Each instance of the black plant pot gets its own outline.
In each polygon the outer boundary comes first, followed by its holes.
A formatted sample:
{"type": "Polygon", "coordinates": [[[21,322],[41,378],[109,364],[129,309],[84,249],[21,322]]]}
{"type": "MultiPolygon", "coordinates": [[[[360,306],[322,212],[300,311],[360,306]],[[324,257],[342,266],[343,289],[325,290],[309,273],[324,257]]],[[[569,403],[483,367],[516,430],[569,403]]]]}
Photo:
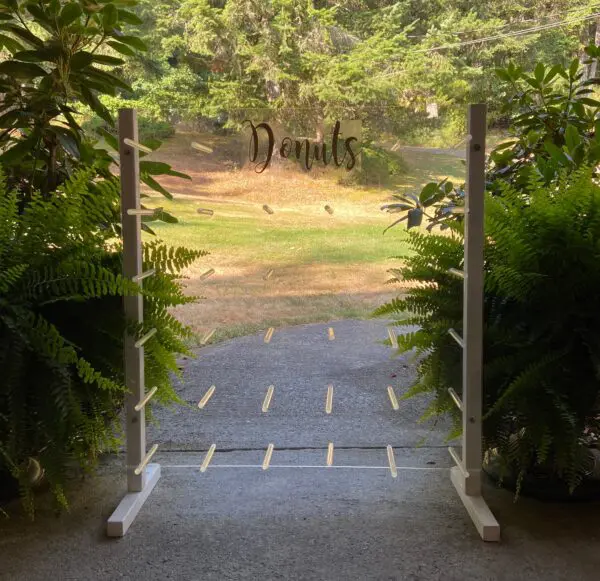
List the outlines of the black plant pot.
{"type": "MultiPolygon", "coordinates": [[[[524,478],[521,484],[520,495],[524,497],[529,497],[548,502],[588,502],[600,500],[600,479],[592,478],[585,478],[577,488],[571,494],[566,482],[550,472],[539,469],[533,471],[524,478]]],[[[515,473],[504,473],[501,478],[500,462],[498,458],[493,457],[483,464],[483,470],[490,478],[494,482],[511,491],[516,492],[517,486],[517,477],[515,473]]]]}
{"type": "Polygon", "coordinates": [[[12,500],[18,497],[19,493],[19,488],[18,481],[14,478],[10,472],[4,470],[0,470],[0,503],[4,503],[12,500]]]}

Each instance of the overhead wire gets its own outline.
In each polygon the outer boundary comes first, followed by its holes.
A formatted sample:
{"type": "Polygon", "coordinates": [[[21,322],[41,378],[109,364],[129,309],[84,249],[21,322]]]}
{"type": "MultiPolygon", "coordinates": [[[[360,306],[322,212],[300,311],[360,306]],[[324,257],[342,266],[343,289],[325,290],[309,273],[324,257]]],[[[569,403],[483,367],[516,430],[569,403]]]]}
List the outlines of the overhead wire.
{"type": "MultiPolygon", "coordinates": [[[[511,38],[531,34],[542,31],[569,25],[574,23],[581,22],[595,18],[600,17],[600,12],[596,12],[585,16],[564,20],[517,31],[508,32],[503,34],[499,34],[486,37],[442,45],[435,47],[414,50],[415,53],[427,53],[454,48],[458,48],[488,42],[505,38],[511,38]]],[[[404,71],[397,71],[378,75],[378,78],[384,78],[401,74],[404,71]]]]}
{"type": "MultiPolygon", "coordinates": [[[[564,11],[560,13],[557,12],[543,16],[545,20],[558,16],[580,12],[600,7],[600,2],[595,3],[585,6],[581,6],[564,11]]],[[[543,19],[537,18],[530,18],[517,21],[509,22],[493,27],[489,30],[498,30],[525,23],[541,23],[543,19]]],[[[461,35],[473,33],[473,30],[466,30],[454,31],[437,29],[432,32],[447,32],[456,35],[461,35]]],[[[424,38],[431,35],[430,31],[428,33],[412,35],[407,35],[407,38],[424,38]]]]}

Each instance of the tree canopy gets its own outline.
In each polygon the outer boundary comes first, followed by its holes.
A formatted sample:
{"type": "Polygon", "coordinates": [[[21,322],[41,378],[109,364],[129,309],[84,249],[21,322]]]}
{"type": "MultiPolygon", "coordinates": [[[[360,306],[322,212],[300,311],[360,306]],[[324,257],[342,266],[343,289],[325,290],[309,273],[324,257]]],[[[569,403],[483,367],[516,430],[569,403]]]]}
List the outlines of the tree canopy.
{"type": "Polygon", "coordinates": [[[469,101],[481,100],[498,90],[494,69],[512,62],[531,69],[537,61],[566,63],[596,37],[596,11],[600,12],[600,3],[589,0],[536,0],[526,3],[519,0],[484,1],[480,0],[396,0],[160,0],[142,0],[137,12],[143,22],[142,37],[150,50],[127,70],[142,108],[157,119],[176,121],[209,117],[236,125],[250,108],[268,109],[270,115],[303,126],[319,127],[342,114],[376,121],[385,109],[386,127],[393,131],[427,118],[426,104],[435,103],[447,121],[469,101]]]}

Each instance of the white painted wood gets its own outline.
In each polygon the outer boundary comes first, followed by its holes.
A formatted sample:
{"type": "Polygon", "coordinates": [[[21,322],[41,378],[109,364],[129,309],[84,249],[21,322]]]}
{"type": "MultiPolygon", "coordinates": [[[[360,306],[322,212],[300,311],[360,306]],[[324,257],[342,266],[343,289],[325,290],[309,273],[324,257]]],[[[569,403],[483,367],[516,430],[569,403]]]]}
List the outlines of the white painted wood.
{"type": "Polygon", "coordinates": [[[147,404],[156,393],[158,389],[157,385],[151,389],[141,401],[137,403],[134,409],[136,410],[134,411],[141,411],[147,404]]]}
{"type": "Polygon", "coordinates": [[[152,153],[152,149],[132,139],[127,138],[123,138],[123,142],[130,147],[136,149],[145,153],[152,153]]]}
{"type": "MultiPolygon", "coordinates": [[[[160,465],[148,463],[159,446],[155,445],[146,455],[145,406],[156,391],[156,387],[145,395],[144,362],[144,352],[143,343],[155,333],[155,329],[137,342],[134,334],[126,333],[124,339],[125,384],[128,390],[125,403],[127,487],[128,492],[107,522],[107,536],[119,537],[125,534],[160,477],[160,465]]],[[[152,271],[142,272],[141,215],[145,212],[140,210],[139,167],[139,147],[136,111],[132,109],[120,109],[119,114],[119,142],[121,193],[121,207],[123,250],[123,277],[139,281],[152,271]]],[[[143,297],[139,295],[124,297],[124,313],[127,320],[139,324],[143,324],[143,297]]]]}
{"type": "Polygon", "coordinates": [[[150,461],[158,449],[158,444],[154,444],[150,450],[145,456],[140,465],[136,468],[135,473],[138,474],[142,472],[146,466],[150,461]]]}
{"type": "Polygon", "coordinates": [[[455,268],[451,268],[447,270],[449,271],[448,272],[459,278],[463,278],[464,280],[464,272],[461,270],[455,268]]]}
{"type": "Polygon", "coordinates": [[[461,339],[463,350],[463,388],[462,399],[449,390],[452,397],[462,411],[463,420],[462,449],[462,460],[454,449],[448,448],[457,466],[451,469],[451,479],[468,513],[484,541],[500,541],[500,527],[481,494],[482,440],[482,413],[483,317],[483,280],[485,164],[486,106],[482,104],[469,105],[468,117],[467,162],[467,182],[466,186],[464,235],[463,338],[459,337],[454,330],[448,330],[455,339],[461,339]]]}
{"type": "Polygon", "coordinates": [[[157,333],[157,329],[156,328],[152,328],[152,329],[138,340],[135,343],[135,347],[139,349],[140,348],[151,338],[157,333]]]}
{"type": "Polygon", "coordinates": [[[157,211],[157,209],[129,209],[126,213],[130,216],[154,216],[157,211]]]}
{"type": "Polygon", "coordinates": [[[453,401],[460,411],[463,411],[463,405],[461,399],[453,388],[448,388],[449,395],[450,395],[453,401]]]}
{"type": "Polygon", "coordinates": [[[464,347],[464,343],[458,332],[452,328],[448,329],[448,331],[450,335],[458,345],[462,348],[464,347]]]}
{"type": "Polygon", "coordinates": [[[143,272],[139,275],[137,275],[132,278],[133,282],[137,283],[155,274],[155,269],[150,269],[148,270],[143,272]]]}
{"type": "Polygon", "coordinates": [[[160,464],[148,464],[144,471],[146,475],[144,487],[141,491],[127,493],[109,519],[107,523],[107,527],[106,532],[108,537],[120,537],[124,536],[158,481],[161,473],[160,464]]]}
{"type": "MultiPolygon", "coordinates": [[[[135,109],[120,109],[119,114],[119,123],[121,202],[123,249],[123,275],[130,280],[142,273],[141,230],[141,219],[139,215],[131,215],[130,210],[138,210],[140,206],[139,171],[139,150],[127,144],[125,140],[138,141],[137,115],[135,109]]],[[[142,461],[146,453],[145,420],[144,410],[136,411],[135,406],[145,397],[144,366],[144,349],[136,347],[136,337],[127,333],[124,340],[125,382],[128,392],[126,403],[127,487],[129,492],[139,492],[143,490],[146,471],[138,475],[134,471],[142,461]]],[[[143,323],[143,304],[141,295],[124,297],[124,309],[126,318],[137,323],[143,323]]]]}
{"type": "Polygon", "coordinates": [[[481,495],[482,435],[482,359],[483,337],[483,267],[484,221],[486,112],[486,104],[474,104],[469,106],[468,115],[468,134],[472,137],[467,142],[467,177],[465,203],[464,248],[463,345],[463,390],[462,397],[463,409],[462,464],[469,476],[465,480],[464,490],[467,495],[481,495]]]}
{"type": "Polygon", "coordinates": [[[463,478],[464,479],[468,478],[469,474],[464,468],[462,464],[462,461],[458,453],[453,447],[448,447],[448,451],[460,472],[463,478]]]}
{"type": "Polygon", "coordinates": [[[457,491],[460,498],[482,539],[487,542],[496,542],[500,541],[500,526],[481,495],[467,495],[463,486],[464,479],[458,466],[451,469],[451,479],[457,491]]]}

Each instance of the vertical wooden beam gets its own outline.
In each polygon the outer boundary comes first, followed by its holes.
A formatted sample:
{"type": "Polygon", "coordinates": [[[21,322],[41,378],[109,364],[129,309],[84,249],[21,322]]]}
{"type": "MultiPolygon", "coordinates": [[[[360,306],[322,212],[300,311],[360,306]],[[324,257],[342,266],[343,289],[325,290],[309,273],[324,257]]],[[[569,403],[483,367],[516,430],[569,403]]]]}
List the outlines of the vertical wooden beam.
{"type": "MultiPolygon", "coordinates": [[[[149,462],[156,449],[156,444],[146,456],[145,423],[145,405],[155,390],[145,396],[144,363],[144,349],[142,339],[136,348],[136,337],[126,332],[124,339],[125,384],[128,390],[125,407],[126,423],[127,493],[107,521],[107,535],[111,537],[120,537],[124,536],[159,479],[161,471],[159,464],[149,462]]],[[[127,211],[140,208],[138,134],[136,112],[132,109],[120,109],[119,114],[119,142],[121,189],[123,255],[123,275],[129,279],[139,281],[142,271],[141,215],[129,215],[127,211]]],[[[141,324],[143,320],[143,297],[139,295],[124,297],[124,310],[127,321],[141,324]]]]}
{"type": "Polygon", "coordinates": [[[486,104],[474,104],[469,106],[468,115],[468,133],[470,137],[467,141],[467,175],[465,205],[464,246],[463,341],[463,439],[462,454],[463,466],[468,474],[464,482],[464,493],[470,496],[481,495],[482,438],[482,382],[483,342],[483,269],[484,223],[485,161],[486,122],[486,104]]]}
{"type": "MultiPolygon", "coordinates": [[[[118,118],[120,165],[122,226],[123,248],[123,276],[130,279],[142,273],[141,222],[141,215],[131,216],[126,213],[130,209],[138,209],[140,205],[139,174],[139,154],[137,149],[124,143],[125,139],[138,142],[137,116],[135,109],[120,109],[118,118]]],[[[135,405],[144,398],[144,347],[135,348],[136,337],[126,333],[124,340],[125,382],[128,391],[126,402],[127,485],[129,492],[140,492],[145,487],[146,469],[139,474],[135,474],[135,470],[144,458],[146,446],[145,431],[145,410],[136,411],[135,405]]],[[[138,323],[143,323],[143,304],[142,295],[124,296],[124,308],[126,319],[138,323]]]]}

